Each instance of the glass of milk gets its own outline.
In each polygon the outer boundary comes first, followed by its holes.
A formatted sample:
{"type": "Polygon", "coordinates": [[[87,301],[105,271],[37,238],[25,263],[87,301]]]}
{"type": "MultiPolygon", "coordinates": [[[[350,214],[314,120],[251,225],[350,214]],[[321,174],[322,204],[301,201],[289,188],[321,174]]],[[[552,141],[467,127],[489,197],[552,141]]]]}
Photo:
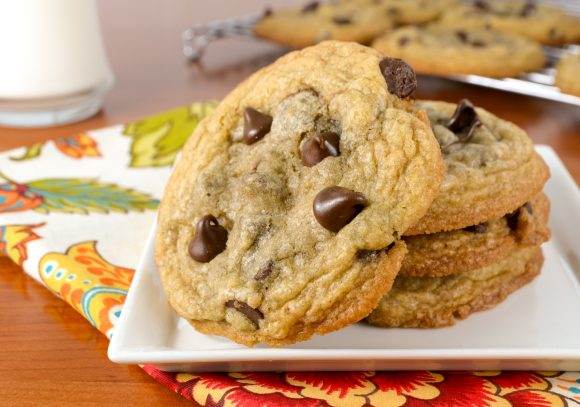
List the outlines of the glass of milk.
{"type": "Polygon", "coordinates": [[[49,126],[79,121],[95,114],[101,109],[105,94],[113,83],[113,76],[103,47],[95,0],[0,0],[0,125],[30,127],[49,126]]]}

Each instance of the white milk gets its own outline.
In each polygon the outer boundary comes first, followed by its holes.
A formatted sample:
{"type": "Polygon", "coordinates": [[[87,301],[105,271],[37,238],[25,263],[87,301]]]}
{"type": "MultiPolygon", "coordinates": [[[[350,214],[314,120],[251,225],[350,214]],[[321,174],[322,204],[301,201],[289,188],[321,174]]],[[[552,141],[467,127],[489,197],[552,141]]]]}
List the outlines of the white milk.
{"type": "Polygon", "coordinates": [[[102,43],[95,0],[0,0],[0,123],[19,125],[47,125],[73,121],[87,117],[99,110],[102,104],[103,95],[112,82],[112,75],[102,43]]]}

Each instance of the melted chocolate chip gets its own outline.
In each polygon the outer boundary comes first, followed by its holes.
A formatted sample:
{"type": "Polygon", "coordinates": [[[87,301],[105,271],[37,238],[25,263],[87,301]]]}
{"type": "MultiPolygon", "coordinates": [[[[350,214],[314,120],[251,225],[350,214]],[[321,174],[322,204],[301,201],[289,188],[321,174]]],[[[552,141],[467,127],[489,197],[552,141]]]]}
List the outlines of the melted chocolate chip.
{"type": "Polygon", "coordinates": [[[484,11],[486,11],[490,9],[489,5],[486,1],[482,0],[476,0],[475,2],[474,0],[473,6],[478,9],[484,11]]]}
{"type": "Polygon", "coordinates": [[[533,214],[533,208],[530,202],[526,202],[523,206],[523,208],[525,208],[527,212],[531,215],[533,214]]]}
{"type": "Polygon", "coordinates": [[[474,130],[478,127],[480,123],[477,114],[473,105],[469,100],[463,99],[457,107],[453,115],[447,124],[448,129],[460,137],[459,137],[461,141],[468,141],[473,135],[474,130]]]}
{"type": "Polygon", "coordinates": [[[336,157],[340,155],[339,145],[340,139],[338,134],[331,132],[323,132],[323,133],[315,135],[307,139],[303,144],[301,149],[302,161],[305,166],[312,167],[327,157],[330,156],[336,157]]]}
{"type": "Polygon", "coordinates": [[[246,316],[255,326],[257,328],[259,328],[258,320],[265,318],[263,314],[260,310],[250,307],[247,303],[241,301],[235,300],[230,300],[225,303],[226,308],[232,308],[246,316]]]}
{"type": "Polygon", "coordinates": [[[352,221],[368,204],[367,199],[362,194],[352,190],[337,186],[333,186],[324,189],[317,194],[313,203],[313,212],[316,219],[324,228],[333,232],[337,232],[352,221]]]}
{"type": "Polygon", "coordinates": [[[462,30],[459,30],[455,32],[455,34],[459,39],[461,42],[466,43],[468,39],[468,36],[466,32],[462,30]]]}
{"type": "Polygon", "coordinates": [[[342,25],[347,25],[352,23],[352,21],[350,17],[346,16],[336,16],[332,19],[335,24],[342,25]]]}
{"type": "Polygon", "coordinates": [[[486,44],[482,41],[478,40],[474,40],[470,42],[470,45],[476,48],[486,47],[485,46],[486,44]]]}
{"type": "Polygon", "coordinates": [[[488,230],[488,226],[487,223],[481,223],[481,224],[469,226],[464,228],[465,231],[478,234],[484,233],[488,230]]]}
{"type": "Polygon", "coordinates": [[[519,222],[520,211],[519,209],[515,211],[506,215],[505,216],[508,227],[513,231],[517,229],[519,222]]]}
{"type": "Polygon", "coordinates": [[[380,71],[385,79],[389,92],[392,93],[401,98],[405,98],[411,95],[417,87],[417,81],[415,73],[411,67],[401,59],[386,57],[379,64],[380,71]]]}
{"type": "Polygon", "coordinates": [[[402,47],[406,46],[410,41],[410,38],[405,36],[401,37],[400,37],[398,41],[398,44],[402,47]]]}
{"type": "Polygon", "coordinates": [[[190,255],[195,261],[206,263],[210,261],[220,253],[224,251],[228,237],[228,233],[226,229],[219,224],[217,219],[211,215],[205,215],[197,222],[196,227],[195,235],[193,239],[190,243],[188,249],[190,255]]]}
{"type": "Polygon", "coordinates": [[[304,5],[301,11],[303,13],[309,13],[313,12],[318,9],[318,8],[320,4],[318,1],[313,1],[304,5]]]}
{"type": "Polygon", "coordinates": [[[273,271],[274,263],[270,261],[255,274],[254,279],[258,281],[266,279],[272,272],[273,271]]]}
{"type": "Polygon", "coordinates": [[[400,11],[398,8],[394,7],[389,7],[387,10],[387,14],[390,16],[395,16],[399,15],[400,11]]]}
{"type": "Polygon", "coordinates": [[[243,141],[247,144],[252,144],[258,141],[271,131],[272,117],[262,113],[252,108],[248,107],[244,111],[243,141]]]}

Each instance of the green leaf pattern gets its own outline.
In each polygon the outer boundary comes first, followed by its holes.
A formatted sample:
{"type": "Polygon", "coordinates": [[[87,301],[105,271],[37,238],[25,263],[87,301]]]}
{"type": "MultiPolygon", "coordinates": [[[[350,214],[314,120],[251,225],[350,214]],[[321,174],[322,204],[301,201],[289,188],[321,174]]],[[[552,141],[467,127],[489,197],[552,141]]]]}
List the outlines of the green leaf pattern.
{"type": "Polygon", "coordinates": [[[34,210],[45,213],[52,212],[60,212],[86,214],[90,212],[104,213],[115,212],[143,211],[157,208],[159,201],[144,193],[108,183],[103,183],[95,179],[75,179],[57,178],[53,179],[43,179],[27,183],[28,190],[43,197],[43,204],[34,210]]]}
{"type": "Polygon", "coordinates": [[[199,102],[186,107],[181,107],[125,125],[123,133],[132,138],[130,153],[131,158],[130,167],[150,167],[171,166],[176,156],[202,119],[214,110],[216,102],[199,102]]]}

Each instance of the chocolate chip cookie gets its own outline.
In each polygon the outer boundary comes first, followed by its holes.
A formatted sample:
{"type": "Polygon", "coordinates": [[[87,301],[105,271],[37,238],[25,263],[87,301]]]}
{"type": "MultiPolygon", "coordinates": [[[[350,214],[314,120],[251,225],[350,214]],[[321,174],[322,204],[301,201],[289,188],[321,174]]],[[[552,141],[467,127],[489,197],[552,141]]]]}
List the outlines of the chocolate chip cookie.
{"type": "Polygon", "coordinates": [[[537,70],[543,67],[545,63],[544,55],[540,45],[525,38],[483,29],[454,29],[438,26],[426,27],[404,27],[379,37],[371,45],[386,55],[400,58],[411,64],[417,72],[426,74],[439,75],[473,74],[494,77],[516,76],[527,71],[537,70]]]}
{"type": "Polygon", "coordinates": [[[573,54],[569,53],[560,60],[556,66],[556,73],[555,82],[557,87],[561,89],[561,91],[573,95],[580,96],[580,81],[577,79],[580,74],[580,53],[573,54]]]}
{"type": "Polygon", "coordinates": [[[188,141],[170,179],[160,207],[156,245],[156,259],[168,299],[175,310],[201,332],[226,336],[239,343],[281,345],[307,339],[312,335],[333,331],[367,316],[391,286],[406,250],[399,236],[424,215],[437,193],[444,173],[440,150],[424,112],[416,110],[407,99],[417,85],[414,73],[403,61],[382,57],[377,51],[354,43],[328,42],[289,54],[251,76],[228,95],[208,117],[202,121],[188,141]]]}
{"type": "Polygon", "coordinates": [[[366,44],[379,35],[392,28],[392,21],[386,17],[380,8],[372,3],[358,3],[344,0],[333,2],[325,2],[311,1],[299,8],[274,11],[270,13],[254,26],[253,32],[258,36],[292,48],[301,48],[318,43],[325,40],[331,40],[352,41],[366,44]]]}
{"type": "Polygon", "coordinates": [[[394,286],[367,319],[370,324],[385,327],[400,327],[431,328],[453,325],[457,318],[464,319],[472,313],[491,308],[504,300],[507,296],[535,278],[539,274],[543,261],[541,249],[536,245],[518,250],[511,255],[500,261],[482,268],[460,274],[443,277],[397,277],[394,286]]]}
{"type": "Polygon", "coordinates": [[[499,261],[510,255],[517,249],[533,245],[539,245],[548,240],[550,236],[550,232],[547,226],[549,211],[549,202],[546,196],[542,192],[516,211],[498,219],[457,230],[426,235],[422,235],[405,238],[408,251],[398,276],[437,277],[461,273],[490,265],[499,261]]]}
{"type": "Polygon", "coordinates": [[[514,211],[529,201],[541,191],[549,176],[548,168],[539,155],[535,152],[532,142],[522,129],[480,108],[475,108],[468,100],[464,100],[458,105],[442,102],[426,101],[416,102],[418,109],[425,109],[432,124],[434,133],[440,144],[446,166],[446,175],[439,194],[434,201],[426,216],[407,231],[405,235],[417,235],[459,229],[496,219],[514,211]]]}
{"type": "Polygon", "coordinates": [[[528,0],[513,0],[509,1],[493,0],[476,0],[469,4],[447,9],[441,19],[441,24],[448,27],[465,29],[478,28],[488,28],[506,33],[520,35],[543,44],[554,45],[559,45],[580,41],[580,18],[568,15],[560,9],[553,6],[528,0]]]}

